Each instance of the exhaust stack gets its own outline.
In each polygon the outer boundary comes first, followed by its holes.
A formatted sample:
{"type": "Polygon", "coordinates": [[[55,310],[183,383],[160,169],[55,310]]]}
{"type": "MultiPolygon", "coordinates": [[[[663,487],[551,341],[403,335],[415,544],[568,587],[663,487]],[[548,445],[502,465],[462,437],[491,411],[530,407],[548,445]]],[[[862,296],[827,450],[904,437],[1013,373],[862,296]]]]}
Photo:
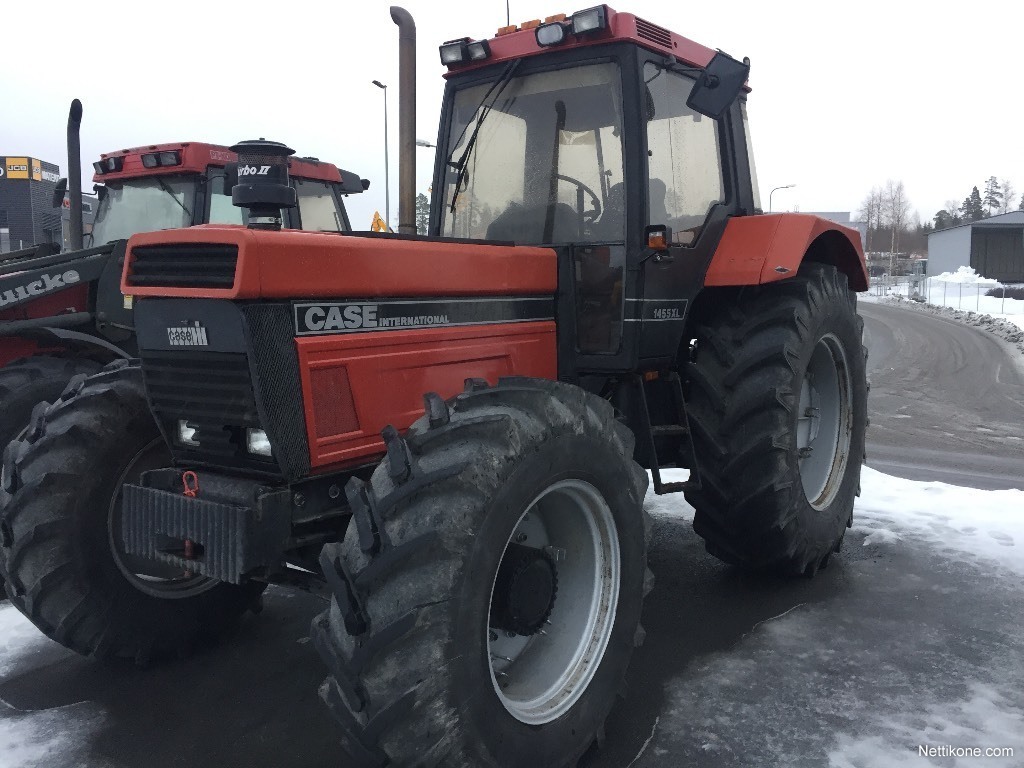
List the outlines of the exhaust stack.
{"type": "Polygon", "coordinates": [[[415,214],[416,152],[415,138],[416,120],[416,32],[414,20],[409,12],[398,6],[391,6],[390,11],[393,21],[399,28],[399,205],[398,232],[402,234],[416,234],[415,214]]]}
{"type": "Polygon", "coordinates": [[[70,206],[70,246],[72,250],[81,250],[84,246],[83,205],[82,206],[80,131],[83,109],[81,101],[75,98],[71,104],[67,125],[68,181],[68,191],[70,206]]]}

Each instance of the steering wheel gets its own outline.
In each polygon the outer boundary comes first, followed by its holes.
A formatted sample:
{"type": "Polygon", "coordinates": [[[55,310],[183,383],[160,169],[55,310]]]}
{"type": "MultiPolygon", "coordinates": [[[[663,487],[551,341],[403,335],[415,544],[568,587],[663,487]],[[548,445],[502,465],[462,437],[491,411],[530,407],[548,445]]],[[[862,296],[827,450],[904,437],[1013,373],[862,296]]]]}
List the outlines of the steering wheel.
{"type": "Polygon", "coordinates": [[[561,174],[556,174],[556,179],[568,182],[575,185],[578,189],[587,193],[591,198],[594,208],[590,210],[580,212],[584,222],[589,223],[593,223],[600,217],[602,210],[599,196],[587,185],[575,178],[561,174]]]}

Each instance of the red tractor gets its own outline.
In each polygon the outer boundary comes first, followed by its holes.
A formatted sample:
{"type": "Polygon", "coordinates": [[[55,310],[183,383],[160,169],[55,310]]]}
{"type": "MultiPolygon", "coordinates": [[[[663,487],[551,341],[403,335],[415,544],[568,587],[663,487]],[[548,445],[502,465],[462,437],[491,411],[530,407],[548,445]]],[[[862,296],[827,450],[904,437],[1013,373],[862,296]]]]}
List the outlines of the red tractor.
{"type": "MultiPolygon", "coordinates": [[[[77,189],[71,192],[72,250],[62,253],[57,245],[47,244],[0,255],[0,445],[6,446],[28,422],[34,405],[57,399],[74,375],[98,373],[109,361],[137,356],[131,296],[122,296],[120,285],[126,241],[135,233],[209,223],[244,223],[244,212],[231,204],[231,190],[235,182],[236,153],[229,147],[193,142],[151,145],[107,153],[94,163],[98,207],[91,233],[82,233],[81,195],[77,189]]],[[[288,209],[286,225],[296,229],[348,232],[351,228],[342,198],[363,191],[369,184],[354,174],[313,158],[295,158],[290,162],[291,184],[296,192],[298,206],[288,209]]],[[[69,169],[80,169],[79,134],[83,106],[77,99],[72,103],[68,125],[69,169]]],[[[54,196],[54,205],[61,205],[68,182],[61,180],[54,196]]],[[[72,187],[77,177],[71,172],[72,187]]]]}
{"type": "MultiPolygon", "coordinates": [[[[75,373],[96,373],[108,361],[137,355],[130,299],[121,295],[120,286],[126,240],[136,233],[211,223],[244,223],[244,212],[230,203],[237,155],[229,147],[193,142],[145,146],[108,153],[94,163],[98,207],[91,233],[82,234],[80,193],[72,193],[72,251],[61,253],[58,245],[47,244],[0,255],[0,441],[5,446],[28,421],[31,408],[39,401],[56,399],[75,373]]],[[[291,182],[298,196],[298,206],[288,210],[288,228],[347,232],[351,229],[342,198],[363,191],[365,183],[354,174],[313,158],[296,158],[291,161],[291,182]]],[[[72,106],[68,129],[70,169],[80,168],[78,145],[81,105],[76,99],[72,106]]],[[[55,205],[61,205],[68,182],[61,180],[55,195],[55,205]]]]}
{"type": "MultiPolygon", "coordinates": [[[[761,213],[746,118],[748,66],[630,14],[599,7],[503,29],[491,40],[458,39],[440,47],[448,73],[437,144],[429,235],[364,236],[285,231],[276,213],[290,202],[284,147],[268,143],[250,145],[240,165],[268,168],[261,181],[235,186],[233,200],[251,211],[251,226],[205,226],[138,235],[130,240],[121,288],[135,297],[139,358],[75,380],[8,449],[4,466],[0,561],[11,598],[45,633],[85,654],[145,658],[177,650],[225,628],[271,583],[324,591],[331,607],[313,620],[312,639],[330,669],[320,694],[338,719],[353,766],[571,766],[599,735],[643,631],[640,607],[654,580],[645,563],[651,526],[642,507],[651,472],[654,493],[682,492],[697,511],[694,526],[712,554],[739,567],[813,575],[841,545],[858,490],[866,420],[865,366],[855,292],[868,286],[858,233],[810,215],[761,213]],[[127,469],[150,468],[112,504],[106,502],[127,469]],[[689,467],[688,482],[663,483],[664,467],[689,467]]],[[[391,9],[402,31],[402,233],[412,226],[413,26],[408,13],[391,9]]]]}

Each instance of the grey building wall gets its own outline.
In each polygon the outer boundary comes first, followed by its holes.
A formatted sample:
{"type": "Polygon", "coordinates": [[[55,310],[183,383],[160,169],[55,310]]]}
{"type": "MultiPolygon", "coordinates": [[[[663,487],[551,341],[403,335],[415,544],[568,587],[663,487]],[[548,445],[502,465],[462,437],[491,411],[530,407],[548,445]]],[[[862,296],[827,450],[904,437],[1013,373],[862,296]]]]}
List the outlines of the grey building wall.
{"type": "Polygon", "coordinates": [[[5,246],[5,250],[14,250],[40,243],[62,241],[60,210],[52,207],[52,198],[59,172],[58,165],[29,157],[4,155],[0,159],[0,228],[7,230],[0,246],[5,246]]]}
{"type": "Polygon", "coordinates": [[[928,263],[927,272],[928,276],[934,276],[946,272],[954,272],[961,266],[970,266],[971,233],[972,229],[970,225],[952,228],[932,233],[928,236],[928,263]]]}
{"type": "MultiPolygon", "coordinates": [[[[978,240],[978,233],[997,231],[1018,233],[1024,242],[1024,211],[1015,211],[929,234],[928,240],[928,275],[933,276],[946,272],[954,272],[961,266],[971,266],[983,274],[993,270],[975,262],[980,258],[978,242],[974,242],[972,259],[972,242],[978,240]]],[[[1010,281],[1017,281],[1024,272],[1024,264],[1010,266],[1000,261],[1004,274],[985,274],[985,276],[1010,281]]],[[[1017,254],[1024,254],[1024,247],[1017,249],[1017,254]]]]}

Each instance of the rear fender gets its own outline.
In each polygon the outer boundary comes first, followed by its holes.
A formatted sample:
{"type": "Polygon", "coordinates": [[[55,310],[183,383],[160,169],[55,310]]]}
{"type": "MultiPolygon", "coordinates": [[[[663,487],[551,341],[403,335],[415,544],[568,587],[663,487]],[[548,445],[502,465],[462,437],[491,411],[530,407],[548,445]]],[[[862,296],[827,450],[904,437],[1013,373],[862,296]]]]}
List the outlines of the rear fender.
{"type": "Polygon", "coordinates": [[[712,287],[758,285],[783,280],[796,274],[804,259],[831,264],[847,275],[851,289],[864,292],[869,285],[865,258],[859,232],[826,219],[808,214],[785,213],[731,218],[728,223],[705,277],[705,286],[712,287]]]}

